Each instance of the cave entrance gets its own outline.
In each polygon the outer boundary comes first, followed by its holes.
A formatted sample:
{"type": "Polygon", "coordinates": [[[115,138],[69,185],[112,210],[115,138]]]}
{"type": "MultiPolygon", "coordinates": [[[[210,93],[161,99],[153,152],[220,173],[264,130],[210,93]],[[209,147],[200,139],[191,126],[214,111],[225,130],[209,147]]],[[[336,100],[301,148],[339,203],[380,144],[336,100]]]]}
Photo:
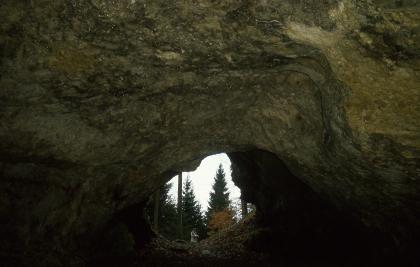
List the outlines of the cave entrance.
{"type": "MultiPolygon", "coordinates": [[[[137,248],[142,254],[136,260],[142,262],[143,266],[198,266],[200,261],[211,262],[221,265],[232,264],[260,265],[268,262],[276,264],[284,261],[302,264],[350,264],[349,266],[366,264],[365,259],[377,253],[378,236],[369,230],[347,210],[343,210],[331,204],[327,197],[320,194],[291,171],[295,167],[287,165],[276,154],[260,149],[251,150],[230,152],[226,154],[231,163],[231,174],[234,182],[240,189],[240,195],[244,202],[255,204],[255,212],[251,219],[242,221],[196,244],[191,244],[189,229],[181,238],[176,234],[164,239],[154,233],[147,243],[146,247],[137,248]],[[174,265],[174,258],[180,265],[174,265]]],[[[147,232],[143,224],[136,230],[132,223],[138,221],[139,208],[145,208],[144,203],[129,210],[124,214],[134,214],[134,216],[122,217],[135,241],[142,240],[147,232]]],[[[161,186],[170,180],[178,171],[171,171],[162,181],[161,186]]],[[[176,224],[168,233],[177,233],[176,224]]],[[[214,166],[209,176],[214,178],[215,172],[214,166]]],[[[168,191],[168,195],[177,195],[172,192],[168,191]]],[[[143,218],[152,217],[146,214],[143,218]]],[[[185,170],[182,166],[177,170],[185,170]]]]}
{"type": "Polygon", "coordinates": [[[221,153],[208,156],[202,160],[200,164],[195,170],[188,172],[183,172],[175,176],[169,181],[159,188],[154,194],[150,196],[146,208],[146,215],[155,232],[164,237],[170,240],[183,240],[189,242],[195,242],[204,239],[213,234],[238,222],[241,218],[249,212],[245,201],[241,201],[240,194],[240,189],[233,183],[231,175],[231,162],[227,154],[221,153]],[[179,191],[179,184],[182,183],[182,191],[179,191]]]}

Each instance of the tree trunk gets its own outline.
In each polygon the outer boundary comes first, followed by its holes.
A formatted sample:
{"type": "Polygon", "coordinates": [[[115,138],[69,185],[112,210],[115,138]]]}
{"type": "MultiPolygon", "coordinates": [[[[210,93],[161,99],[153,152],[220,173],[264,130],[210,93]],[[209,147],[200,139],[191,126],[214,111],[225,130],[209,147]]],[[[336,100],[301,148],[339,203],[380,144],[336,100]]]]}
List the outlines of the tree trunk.
{"type": "Polygon", "coordinates": [[[156,232],[158,232],[158,228],[159,210],[160,190],[159,188],[155,193],[154,200],[154,228],[156,232]]]}
{"type": "Polygon", "coordinates": [[[183,236],[183,232],[182,213],[182,172],[178,174],[178,199],[177,203],[178,219],[178,233],[180,240],[183,236]]]}
{"type": "Polygon", "coordinates": [[[242,215],[242,219],[245,218],[245,217],[248,213],[247,202],[242,199],[241,198],[241,203],[242,215]]]}

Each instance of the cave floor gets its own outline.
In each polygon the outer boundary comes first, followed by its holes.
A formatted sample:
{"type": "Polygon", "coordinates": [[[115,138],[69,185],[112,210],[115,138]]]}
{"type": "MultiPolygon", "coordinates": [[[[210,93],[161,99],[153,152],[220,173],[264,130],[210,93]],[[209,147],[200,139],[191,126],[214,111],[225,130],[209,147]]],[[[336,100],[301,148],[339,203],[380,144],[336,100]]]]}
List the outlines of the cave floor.
{"type": "Polygon", "coordinates": [[[136,257],[133,263],[132,267],[147,266],[145,267],[174,266],[198,266],[203,267],[210,266],[214,267],[219,266],[274,266],[297,267],[316,267],[320,266],[327,267],[333,267],[350,266],[348,265],[339,263],[313,262],[306,262],[298,259],[292,262],[288,260],[283,259],[281,255],[273,255],[258,249],[253,240],[267,229],[255,227],[253,219],[251,219],[237,224],[218,233],[213,235],[208,238],[197,243],[192,243],[184,241],[170,241],[160,237],[156,238],[144,248],[140,252],[136,257]],[[254,250],[249,248],[254,246],[254,250]]]}
{"type": "Polygon", "coordinates": [[[261,230],[254,227],[252,218],[223,230],[197,243],[192,243],[181,240],[171,241],[165,239],[161,237],[155,239],[143,249],[139,255],[137,266],[260,266],[264,262],[263,266],[270,266],[268,254],[248,249],[248,241],[261,230]]]}
{"type": "Polygon", "coordinates": [[[293,267],[333,267],[349,266],[344,264],[334,264],[322,262],[304,262],[294,263],[277,258],[274,259],[267,254],[259,252],[242,249],[241,245],[235,244],[229,244],[229,240],[225,240],[224,245],[219,248],[213,246],[206,240],[202,242],[193,244],[182,242],[169,241],[162,239],[155,239],[151,244],[141,251],[132,264],[133,267],[140,267],[189,266],[194,266],[205,267],[210,266],[214,267],[219,266],[253,266],[267,266],[272,267],[276,266],[293,267]],[[227,250],[226,246],[231,246],[227,250]]]}
{"type": "Polygon", "coordinates": [[[218,249],[210,248],[206,242],[194,243],[176,242],[159,239],[155,239],[151,244],[140,253],[134,266],[261,266],[261,262],[265,266],[270,266],[267,258],[265,258],[263,254],[253,252],[248,255],[235,249],[222,251],[218,249]]]}

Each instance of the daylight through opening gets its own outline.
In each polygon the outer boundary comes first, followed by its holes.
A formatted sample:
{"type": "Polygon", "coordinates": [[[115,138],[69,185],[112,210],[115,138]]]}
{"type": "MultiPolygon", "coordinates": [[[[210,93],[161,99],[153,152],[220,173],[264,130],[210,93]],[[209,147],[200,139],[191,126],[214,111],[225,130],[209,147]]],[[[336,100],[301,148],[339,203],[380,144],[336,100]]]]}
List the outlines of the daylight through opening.
{"type": "Polygon", "coordinates": [[[231,162],[227,154],[221,153],[205,157],[194,171],[180,173],[159,188],[149,199],[146,209],[146,215],[154,231],[161,236],[170,240],[183,240],[187,242],[197,242],[217,233],[218,232],[234,225],[246,216],[252,208],[251,204],[241,200],[241,191],[232,180],[232,169],[231,162]],[[179,183],[182,183],[182,191],[179,190],[179,183]]]}

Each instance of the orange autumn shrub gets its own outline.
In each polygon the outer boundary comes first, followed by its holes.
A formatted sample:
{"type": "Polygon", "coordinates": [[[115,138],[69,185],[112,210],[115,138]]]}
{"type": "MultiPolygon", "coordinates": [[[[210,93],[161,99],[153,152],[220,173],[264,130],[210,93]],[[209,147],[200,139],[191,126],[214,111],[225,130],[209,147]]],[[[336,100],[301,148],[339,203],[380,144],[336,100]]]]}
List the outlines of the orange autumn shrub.
{"type": "Polygon", "coordinates": [[[208,225],[209,233],[210,234],[214,233],[226,228],[235,223],[234,216],[234,214],[232,210],[228,208],[225,209],[221,211],[217,211],[212,213],[209,219],[208,225]]]}

